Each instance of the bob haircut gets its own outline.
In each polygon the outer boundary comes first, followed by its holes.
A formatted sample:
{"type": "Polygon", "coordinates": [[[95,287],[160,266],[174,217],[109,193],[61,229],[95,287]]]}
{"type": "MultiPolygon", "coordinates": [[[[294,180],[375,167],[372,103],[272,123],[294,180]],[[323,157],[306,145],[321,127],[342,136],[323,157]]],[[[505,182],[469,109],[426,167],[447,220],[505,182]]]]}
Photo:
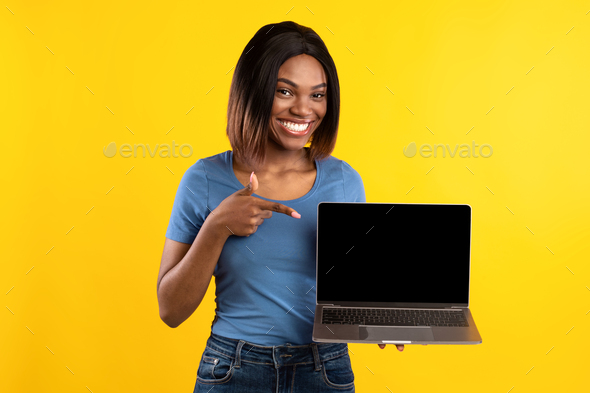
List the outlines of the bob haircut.
{"type": "Polygon", "coordinates": [[[227,116],[227,133],[234,155],[247,166],[255,170],[264,160],[271,121],[271,115],[278,75],[279,67],[290,58],[304,53],[315,58],[322,66],[327,77],[327,111],[322,121],[309,140],[310,148],[306,150],[308,158],[313,161],[316,159],[321,160],[330,156],[335,147],[339,122],[340,104],[340,93],[338,76],[334,62],[323,41],[314,30],[291,21],[286,21],[263,26],[248,43],[238,60],[231,84],[227,116]]]}

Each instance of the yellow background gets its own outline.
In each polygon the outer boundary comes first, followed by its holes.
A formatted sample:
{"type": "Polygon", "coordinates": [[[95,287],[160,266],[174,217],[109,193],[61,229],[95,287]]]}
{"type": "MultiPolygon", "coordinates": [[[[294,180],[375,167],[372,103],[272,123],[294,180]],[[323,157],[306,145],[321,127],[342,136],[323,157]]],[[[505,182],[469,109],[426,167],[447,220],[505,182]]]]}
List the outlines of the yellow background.
{"type": "MultiPolygon", "coordinates": [[[[249,39],[265,24],[291,20],[314,29],[323,38],[337,65],[341,87],[341,126],[334,156],[350,163],[363,177],[368,202],[467,203],[473,207],[473,230],[471,308],[484,343],[476,346],[407,346],[401,354],[392,346],[349,344],[358,392],[587,392],[590,313],[589,208],[590,1],[547,2],[469,1],[425,2],[235,2],[8,2],[0,10],[0,104],[2,205],[0,295],[0,392],[191,392],[214,312],[214,283],[199,309],[177,329],[170,329],[159,319],[156,284],[165,233],[178,184],[184,171],[198,159],[231,149],[225,133],[228,93],[234,66],[249,39]],[[494,152],[490,158],[406,158],[401,151],[410,143],[472,144],[492,144],[494,152]],[[189,158],[105,157],[101,150],[113,141],[120,144],[191,144],[194,152],[189,158]]],[[[416,277],[391,277],[392,286],[399,280],[420,280],[416,277]]]]}

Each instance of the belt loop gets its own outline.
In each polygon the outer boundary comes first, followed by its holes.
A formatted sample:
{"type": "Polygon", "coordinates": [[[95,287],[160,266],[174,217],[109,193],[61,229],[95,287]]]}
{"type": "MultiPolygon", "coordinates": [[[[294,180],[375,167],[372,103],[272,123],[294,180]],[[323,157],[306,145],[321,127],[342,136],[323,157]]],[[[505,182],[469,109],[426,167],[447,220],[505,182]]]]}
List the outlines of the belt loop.
{"type": "Polygon", "coordinates": [[[322,366],[321,363],[317,345],[316,343],[311,343],[312,350],[314,358],[315,367],[315,371],[320,371],[322,366]]]}
{"type": "MultiPolygon", "coordinates": [[[[277,354],[278,356],[278,353],[276,353],[276,346],[272,346],[272,355],[275,368],[275,369],[279,369],[281,366],[277,360],[277,357],[274,355],[277,354]]],[[[277,392],[279,388],[277,383],[277,392]]]]}
{"type": "Polygon", "coordinates": [[[240,339],[236,349],[236,361],[234,367],[235,368],[240,368],[241,362],[241,358],[240,353],[241,355],[241,350],[246,341],[240,339]]]}

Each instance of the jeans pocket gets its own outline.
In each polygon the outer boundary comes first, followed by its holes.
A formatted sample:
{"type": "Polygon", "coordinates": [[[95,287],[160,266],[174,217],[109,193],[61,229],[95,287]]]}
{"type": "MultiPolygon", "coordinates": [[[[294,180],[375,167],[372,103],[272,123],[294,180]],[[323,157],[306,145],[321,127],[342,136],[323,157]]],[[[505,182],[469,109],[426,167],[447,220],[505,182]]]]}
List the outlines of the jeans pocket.
{"type": "Polygon", "coordinates": [[[352,369],[351,362],[348,353],[344,353],[343,355],[322,362],[323,376],[327,385],[332,387],[346,389],[354,386],[354,375],[352,369]]]}
{"type": "Polygon", "coordinates": [[[208,348],[206,348],[203,354],[197,373],[197,380],[202,383],[211,384],[220,384],[228,382],[231,378],[233,374],[235,361],[234,359],[226,355],[213,351],[208,348]]]}

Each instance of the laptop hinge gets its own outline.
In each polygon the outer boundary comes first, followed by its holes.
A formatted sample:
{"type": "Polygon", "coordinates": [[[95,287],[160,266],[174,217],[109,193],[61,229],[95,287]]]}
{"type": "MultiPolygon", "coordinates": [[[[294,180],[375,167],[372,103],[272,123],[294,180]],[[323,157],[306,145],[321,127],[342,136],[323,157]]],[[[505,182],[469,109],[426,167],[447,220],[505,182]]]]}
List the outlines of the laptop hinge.
{"type": "Polygon", "coordinates": [[[451,306],[451,308],[457,308],[461,309],[465,307],[457,306],[451,306]]]}

